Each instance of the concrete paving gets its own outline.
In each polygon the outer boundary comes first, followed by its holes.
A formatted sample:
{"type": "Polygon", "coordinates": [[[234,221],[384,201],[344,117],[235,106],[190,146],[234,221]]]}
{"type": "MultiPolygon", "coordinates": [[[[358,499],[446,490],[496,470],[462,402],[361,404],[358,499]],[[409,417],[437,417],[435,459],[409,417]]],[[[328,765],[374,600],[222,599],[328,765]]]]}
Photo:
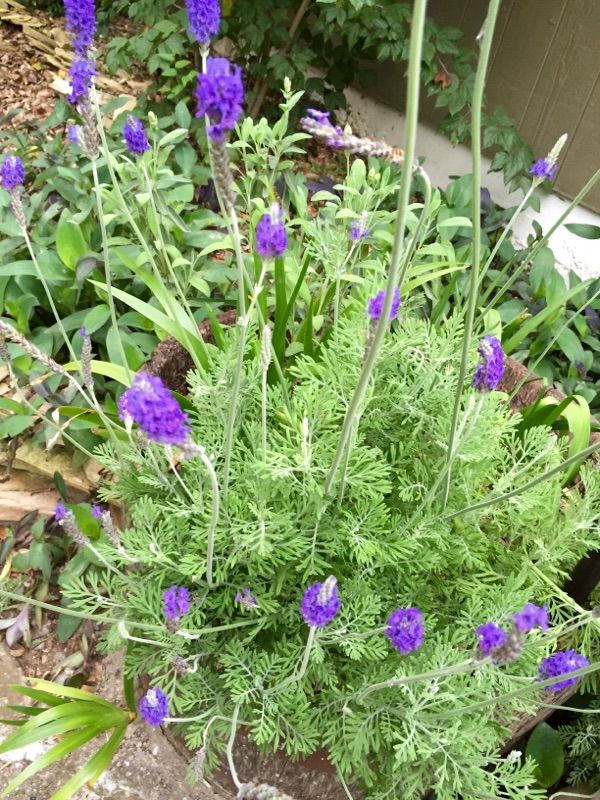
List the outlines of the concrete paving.
{"type": "MultiPolygon", "coordinates": [[[[419,124],[416,155],[425,157],[424,167],[430,176],[434,185],[444,188],[452,177],[468,174],[472,171],[470,149],[462,145],[453,146],[449,139],[425,124],[419,124]]],[[[396,147],[402,147],[404,140],[404,116],[396,110],[353,89],[345,91],[348,101],[348,120],[356,133],[384,140],[396,147]]],[[[564,276],[571,270],[582,279],[600,277],[600,241],[583,239],[570,232],[562,225],[551,237],[550,245],[555,255],[557,268],[564,276]]],[[[570,201],[538,188],[537,192],[541,205],[539,213],[529,209],[523,213],[515,225],[513,241],[516,247],[525,247],[534,220],[538,221],[545,232],[555,222],[566,209],[570,201]]],[[[521,193],[509,193],[503,181],[501,173],[488,173],[491,159],[483,157],[482,162],[482,185],[488,188],[494,201],[501,206],[508,207],[517,205],[522,198],[521,193]]],[[[581,207],[574,210],[566,221],[600,226],[600,215],[581,207]]],[[[590,160],[590,177],[597,165],[590,160]]],[[[545,157],[547,153],[537,153],[535,157],[545,157]]],[[[568,133],[568,120],[564,126],[568,133]]]]}
{"type": "MultiPolygon", "coordinates": [[[[82,789],[76,796],[78,800],[220,800],[211,791],[201,786],[192,787],[186,781],[187,762],[173,747],[160,731],[137,720],[130,725],[126,736],[111,766],[93,787],[82,789]]],[[[97,750],[93,742],[83,750],[39,773],[9,796],[14,800],[47,800],[97,750]]],[[[0,792],[25,767],[57,741],[53,740],[50,744],[37,744],[0,756],[0,792]]],[[[0,642],[0,700],[23,704],[23,698],[9,691],[10,684],[24,683],[16,661],[4,644],[0,642]]],[[[120,656],[114,653],[102,661],[102,679],[97,691],[108,700],[121,700],[122,665],[120,656]]],[[[15,729],[0,725],[0,742],[15,729]]]]}

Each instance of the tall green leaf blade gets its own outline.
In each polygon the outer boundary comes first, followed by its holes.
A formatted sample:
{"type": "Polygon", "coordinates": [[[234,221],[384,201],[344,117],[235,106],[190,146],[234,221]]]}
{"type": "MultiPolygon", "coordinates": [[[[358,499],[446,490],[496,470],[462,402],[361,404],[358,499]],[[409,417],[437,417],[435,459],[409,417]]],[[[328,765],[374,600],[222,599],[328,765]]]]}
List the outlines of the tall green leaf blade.
{"type": "Polygon", "coordinates": [[[34,717],[7,738],[0,746],[0,754],[24,747],[54,736],[60,735],[95,722],[105,722],[107,727],[112,727],[115,721],[112,715],[102,714],[97,710],[90,708],[85,713],[70,709],[71,704],[53,710],[65,710],[69,712],[49,722],[44,721],[44,714],[34,717]]]}
{"type": "MultiPolygon", "coordinates": [[[[569,457],[574,456],[587,448],[590,440],[591,432],[591,414],[589,406],[585,398],[580,395],[574,395],[572,403],[563,410],[562,415],[567,421],[571,438],[569,445],[569,457]]],[[[582,460],[572,465],[565,474],[563,481],[563,485],[568,485],[577,475],[581,465],[585,459],[580,459],[582,460]]]]}
{"type": "Polygon", "coordinates": [[[86,702],[95,703],[114,710],[119,710],[115,705],[95,694],[63,685],[50,682],[43,679],[33,678],[29,679],[35,689],[39,687],[43,690],[56,695],[72,698],[86,702]]]}
{"type": "MultiPolygon", "coordinates": [[[[503,342],[503,350],[508,354],[518,348],[518,347],[527,336],[537,330],[541,325],[561,308],[570,299],[580,291],[583,283],[567,290],[562,296],[556,299],[535,315],[529,318],[508,340],[503,342]]],[[[589,285],[589,281],[584,285],[589,285]]]]}
{"type": "Polygon", "coordinates": [[[38,758],[27,767],[4,789],[2,796],[7,795],[34,775],[59,760],[67,756],[88,742],[102,733],[107,728],[99,723],[95,725],[92,723],[83,730],[77,731],[63,738],[60,742],[38,758]]]}
{"type": "Polygon", "coordinates": [[[127,730],[127,725],[123,725],[115,730],[111,735],[109,739],[98,751],[59,791],[52,795],[51,800],[69,800],[86,782],[91,786],[109,766],[127,730]]]}

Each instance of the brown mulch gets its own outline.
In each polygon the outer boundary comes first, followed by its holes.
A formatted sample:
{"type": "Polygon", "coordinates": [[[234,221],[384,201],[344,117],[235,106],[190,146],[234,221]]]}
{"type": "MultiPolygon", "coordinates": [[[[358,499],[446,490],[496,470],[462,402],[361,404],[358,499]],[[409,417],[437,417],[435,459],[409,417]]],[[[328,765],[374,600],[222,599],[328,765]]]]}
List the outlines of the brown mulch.
{"type": "MultiPolygon", "coordinates": [[[[16,0],[0,0],[0,130],[16,129],[27,120],[44,120],[53,110],[57,97],[68,92],[67,73],[72,57],[70,38],[64,27],[64,18],[50,15],[38,9],[28,9],[16,0]],[[7,121],[6,115],[15,110],[20,111],[7,121]]],[[[132,77],[121,70],[114,76],[108,76],[102,68],[102,49],[103,43],[99,41],[97,85],[103,95],[130,97],[129,107],[134,108],[136,98],[149,82],[138,69],[132,77]]],[[[129,20],[117,20],[111,27],[111,34],[123,35],[132,28],[129,20]]]]}
{"type": "Polygon", "coordinates": [[[3,117],[10,112],[19,109],[23,109],[9,121],[0,121],[0,128],[18,127],[24,120],[45,119],[53,110],[57,94],[50,85],[56,76],[54,70],[42,59],[25,34],[17,27],[8,23],[0,22],[0,112],[3,117]]]}

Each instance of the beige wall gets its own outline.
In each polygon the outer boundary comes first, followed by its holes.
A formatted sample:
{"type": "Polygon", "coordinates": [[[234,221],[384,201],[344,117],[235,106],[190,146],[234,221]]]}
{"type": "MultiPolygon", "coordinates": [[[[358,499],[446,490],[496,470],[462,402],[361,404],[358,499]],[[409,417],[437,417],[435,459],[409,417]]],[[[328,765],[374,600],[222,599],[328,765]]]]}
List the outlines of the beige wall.
{"type": "MultiPolygon", "coordinates": [[[[533,148],[538,157],[544,156],[563,132],[571,134],[562,159],[555,190],[571,199],[600,164],[600,0],[502,0],[488,79],[489,106],[502,104],[518,123],[522,136],[533,148]]],[[[480,29],[487,9],[487,0],[430,0],[428,13],[438,23],[457,26],[466,33],[463,42],[472,42],[480,29]]],[[[385,65],[379,69],[372,93],[386,103],[402,108],[403,67],[385,65]]],[[[588,195],[584,204],[600,213],[600,185],[588,195]]],[[[435,123],[439,118],[439,111],[425,108],[425,116],[435,123]]]]}

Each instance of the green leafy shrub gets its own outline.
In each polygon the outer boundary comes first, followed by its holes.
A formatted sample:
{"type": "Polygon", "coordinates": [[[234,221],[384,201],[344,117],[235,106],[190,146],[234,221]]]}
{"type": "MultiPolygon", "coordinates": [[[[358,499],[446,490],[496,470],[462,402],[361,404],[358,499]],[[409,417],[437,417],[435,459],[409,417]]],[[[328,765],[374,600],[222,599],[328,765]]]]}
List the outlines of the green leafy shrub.
{"type": "MultiPolygon", "coordinates": [[[[136,706],[147,724],[187,724],[188,741],[211,770],[224,749],[241,800],[254,794],[237,773],[232,745],[241,724],[261,750],[283,750],[293,757],[325,747],[343,782],[347,779],[373,798],[418,797],[431,790],[442,800],[473,796],[539,799],[534,759],[519,763],[497,755],[512,722],[535,711],[560,686],[593,686],[597,618],[560,589],[564,577],[597,542],[595,527],[600,510],[600,473],[593,462],[580,463],[600,447],[561,440],[542,425],[523,426],[499,388],[504,366],[497,314],[474,319],[482,267],[478,150],[473,155],[472,216],[448,212],[415,155],[425,1],[415,0],[410,39],[406,141],[399,180],[388,164],[380,171],[356,159],[343,183],[309,197],[301,181],[284,172],[285,214],[272,185],[300,141],[283,124],[242,123],[231,146],[228,140],[241,113],[241,71],[224,60],[209,61],[200,86],[208,122],[208,147],[221,214],[215,216],[220,246],[233,251],[236,318],[227,326],[207,307],[212,336],[203,337],[198,328],[199,310],[186,292],[202,256],[188,258],[186,236],[196,217],[181,218],[191,200],[186,180],[166,165],[188,134],[184,125],[149,142],[142,124],[125,134],[130,155],[109,150],[92,86],[84,88],[80,107],[98,217],[103,278],[86,278],[106,299],[115,351],[105,363],[92,358],[86,333],[81,355],[69,365],[81,382],[1,319],[1,354],[13,369],[5,338],[67,382],[91,409],[108,440],[94,451],[112,476],[100,489],[103,500],[122,500],[128,514],[124,531],[118,532],[108,509],[100,510],[92,537],[77,508],[57,508],[57,521],[93,560],[89,569],[63,587],[71,615],[90,616],[103,625],[106,648],[127,647],[128,706],[134,677],[148,674],[151,686],[136,706]],[[154,375],[133,372],[116,313],[117,300],[177,339],[192,359],[188,398],[178,398],[154,375]],[[469,284],[443,324],[422,319],[415,288],[469,267],[469,284]],[[94,387],[95,372],[107,374],[127,387],[115,404],[100,405],[94,387]],[[234,187],[229,153],[236,149],[243,161],[234,187]],[[457,249],[449,241],[464,228],[472,241],[457,249]],[[134,287],[118,288],[123,265],[134,287]],[[576,465],[579,482],[562,487],[576,465]],[[393,222],[389,205],[397,187],[398,202],[393,222]]],[[[315,110],[301,126],[333,147],[364,155],[377,151],[397,165],[393,149],[337,130],[315,110]]],[[[479,133],[483,85],[499,3],[491,1],[473,88],[473,138],[479,133]]],[[[0,172],[25,241],[28,233],[17,161],[3,161],[0,172]]],[[[122,734],[131,716],[111,706],[102,721],[122,734]]],[[[284,117],[300,98],[285,87],[284,117]]],[[[65,731],[32,724],[31,736],[65,731]]],[[[224,302],[221,277],[214,288],[215,307],[224,302]]]]}
{"type": "MultiPolygon", "coordinates": [[[[371,73],[365,66],[365,61],[402,63],[407,61],[411,14],[411,4],[392,0],[354,0],[342,3],[322,0],[316,3],[299,3],[294,0],[234,0],[223,5],[223,33],[232,44],[234,58],[244,66],[247,83],[250,116],[271,112],[270,98],[276,93],[286,77],[310,95],[320,95],[327,108],[345,107],[344,89],[358,82],[367,82],[371,73]]],[[[185,34],[185,13],[181,5],[170,0],[127,2],[119,0],[110,7],[110,15],[125,13],[142,27],[137,34],[113,38],[108,44],[106,63],[110,70],[131,68],[132,62],[145,65],[155,81],[149,92],[162,98],[161,112],[190,95],[200,65],[185,34]]],[[[459,44],[463,34],[456,28],[439,25],[430,18],[425,27],[421,78],[426,92],[446,114],[439,127],[454,142],[468,141],[470,134],[470,100],[472,93],[476,58],[473,49],[459,44]]],[[[503,108],[497,107],[483,117],[484,146],[495,150],[492,169],[502,171],[506,183],[513,189],[525,189],[529,183],[527,172],[533,159],[532,149],[522,141],[514,122],[503,108]]]]}

